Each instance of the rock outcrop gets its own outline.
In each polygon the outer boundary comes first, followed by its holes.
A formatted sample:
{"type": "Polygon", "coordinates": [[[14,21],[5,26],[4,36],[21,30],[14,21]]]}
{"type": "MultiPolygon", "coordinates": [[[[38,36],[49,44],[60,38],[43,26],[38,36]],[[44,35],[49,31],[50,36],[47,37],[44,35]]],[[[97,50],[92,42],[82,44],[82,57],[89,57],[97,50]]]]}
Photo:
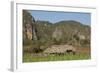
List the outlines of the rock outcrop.
{"type": "Polygon", "coordinates": [[[35,20],[29,12],[25,10],[23,10],[23,38],[25,39],[34,40],[32,39],[37,40],[36,27],[35,20]]]}
{"type": "Polygon", "coordinates": [[[52,38],[54,38],[59,41],[62,37],[62,35],[63,35],[61,30],[57,28],[56,27],[52,35],[52,38]]]}

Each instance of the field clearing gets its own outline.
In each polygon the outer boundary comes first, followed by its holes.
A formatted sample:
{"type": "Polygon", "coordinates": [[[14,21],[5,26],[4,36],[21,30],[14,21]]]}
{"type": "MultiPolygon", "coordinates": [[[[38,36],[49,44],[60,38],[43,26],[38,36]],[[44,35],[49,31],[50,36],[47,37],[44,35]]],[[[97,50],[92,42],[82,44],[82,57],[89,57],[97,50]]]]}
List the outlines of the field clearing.
{"type": "Polygon", "coordinates": [[[23,62],[38,62],[51,61],[64,61],[77,60],[86,60],[91,59],[90,50],[91,49],[83,48],[81,49],[76,49],[78,50],[77,54],[73,55],[73,54],[59,55],[55,55],[41,56],[33,56],[32,54],[28,53],[24,53],[23,58],[23,62]]]}

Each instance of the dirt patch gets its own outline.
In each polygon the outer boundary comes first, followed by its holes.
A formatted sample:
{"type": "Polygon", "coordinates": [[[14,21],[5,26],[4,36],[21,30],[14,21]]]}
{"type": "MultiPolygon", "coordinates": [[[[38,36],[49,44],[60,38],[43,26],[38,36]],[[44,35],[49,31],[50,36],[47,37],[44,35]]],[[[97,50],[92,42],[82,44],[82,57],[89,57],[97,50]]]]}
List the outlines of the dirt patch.
{"type": "Polygon", "coordinates": [[[92,53],[91,52],[91,49],[89,48],[77,48],[76,51],[77,49],[77,53],[88,54],[92,53]]]}

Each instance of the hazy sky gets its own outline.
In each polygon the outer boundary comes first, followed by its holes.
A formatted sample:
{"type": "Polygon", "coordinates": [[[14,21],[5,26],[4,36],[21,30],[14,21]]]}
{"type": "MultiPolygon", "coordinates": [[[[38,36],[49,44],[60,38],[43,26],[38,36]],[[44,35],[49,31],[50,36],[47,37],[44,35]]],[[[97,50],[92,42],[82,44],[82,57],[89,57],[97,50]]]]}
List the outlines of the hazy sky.
{"type": "Polygon", "coordinates": [[[54,23],[65,20],[74,20],[82,23],[83,24],[90,25],[91,23],[91,14],[90,13],[86,13],[72,12],[55,12],[51,11],[53,12],[49,11],[37,11],[33,10],[28,12],[32,13],[31,14],[35,19],[36,20],[41,20],[48,21],[52,23],[54,23]]]}

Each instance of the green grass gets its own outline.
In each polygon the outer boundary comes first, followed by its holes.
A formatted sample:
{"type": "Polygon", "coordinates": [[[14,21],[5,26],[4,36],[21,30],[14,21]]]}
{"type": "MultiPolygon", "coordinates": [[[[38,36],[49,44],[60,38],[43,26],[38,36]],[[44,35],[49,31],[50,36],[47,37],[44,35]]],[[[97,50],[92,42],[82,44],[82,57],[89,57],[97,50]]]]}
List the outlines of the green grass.
{"type": "Polygon", "coordinates": [[[62,61],[69,60],[67,61],[72,60],[86,60],[91,58],[89,54],[81,54],[71,55],[73,54],[62,55],[58,56],[60,55],[52,55],[40,57],[35,57],[30,54],[26,53],[28,54],[24,54],[23,57],[23,62],[37,62],[50,61],[62,61]]]}

